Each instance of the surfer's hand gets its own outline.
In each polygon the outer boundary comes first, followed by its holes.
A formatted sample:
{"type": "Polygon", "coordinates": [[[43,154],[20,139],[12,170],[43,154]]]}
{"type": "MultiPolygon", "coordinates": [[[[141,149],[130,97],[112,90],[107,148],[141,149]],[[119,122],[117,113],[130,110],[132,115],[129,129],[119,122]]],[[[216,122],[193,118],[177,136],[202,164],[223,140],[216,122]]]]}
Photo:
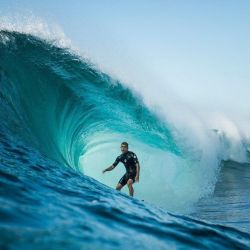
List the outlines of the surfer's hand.
{"type": "Polygon", "coordinates": [[[106,171],[106,169],[105,169],[102,171],[103,175],[106,171]]]}
{"type": "Polygon", "coordinates": [[[135,178],[135,182],[139,182],[139,176],[136,176],[135,178]]]}

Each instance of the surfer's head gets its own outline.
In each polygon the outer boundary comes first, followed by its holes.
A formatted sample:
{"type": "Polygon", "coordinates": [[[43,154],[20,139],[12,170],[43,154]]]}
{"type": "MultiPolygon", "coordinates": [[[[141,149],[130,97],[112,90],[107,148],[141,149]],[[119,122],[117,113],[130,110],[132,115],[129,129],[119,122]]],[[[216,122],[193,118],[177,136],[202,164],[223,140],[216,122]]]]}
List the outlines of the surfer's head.
{"type": "Polygon", "coordinates": [[[121,148],[120,146],[122,153],[126,153],[128,150],[128,143],[126,142],[122,142],[121,144],[121,148]]]}

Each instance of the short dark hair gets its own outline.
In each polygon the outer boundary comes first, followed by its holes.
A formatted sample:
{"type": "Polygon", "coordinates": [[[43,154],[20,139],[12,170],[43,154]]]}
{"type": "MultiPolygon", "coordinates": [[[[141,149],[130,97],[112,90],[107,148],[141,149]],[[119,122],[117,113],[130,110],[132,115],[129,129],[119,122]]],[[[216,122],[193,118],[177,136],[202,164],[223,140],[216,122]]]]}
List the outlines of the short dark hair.
{"type": "Polygon", "coordinates": [[[128,149],[128,143],[126,142],[122,142],[121,145],[123,145],[127,147],[128,149]]]}

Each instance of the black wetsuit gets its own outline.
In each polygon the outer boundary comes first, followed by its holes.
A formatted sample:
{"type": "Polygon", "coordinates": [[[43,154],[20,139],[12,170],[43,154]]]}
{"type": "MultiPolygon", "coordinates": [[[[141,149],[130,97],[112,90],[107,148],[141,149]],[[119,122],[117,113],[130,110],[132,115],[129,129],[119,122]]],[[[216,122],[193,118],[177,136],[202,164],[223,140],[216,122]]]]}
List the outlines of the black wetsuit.
{"type": "Polygon", "coordinates": [[[126,169],[126,172],[119,181],[119,183],[123,186],[127,183],[128,179],[132,179],[134,183],[135,182],[136,170],[136,163],[139,163],[138,159],[136,155],[136,154],[131,151],[127,151],[127,152],[122,154],[116,158],[115,163],[114,161],[113,166],[117,166],[119,162],[122,162],[124,165],[126,169]]]}

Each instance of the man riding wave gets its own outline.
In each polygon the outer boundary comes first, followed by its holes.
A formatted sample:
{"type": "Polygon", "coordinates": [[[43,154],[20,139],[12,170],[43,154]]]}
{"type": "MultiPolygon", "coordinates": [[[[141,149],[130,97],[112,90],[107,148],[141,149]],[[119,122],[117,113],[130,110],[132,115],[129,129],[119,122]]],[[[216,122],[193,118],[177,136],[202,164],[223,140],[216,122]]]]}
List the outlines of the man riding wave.
{"type": "Polygon", "coordinates": [[[139,182],[140,167],[138,159],[136,155],[136,154],[131,151],[128,151],[128,143],[126,142],[122,142],[121,145],[121,150],[122,154],[117,157],[115,161],[111,166],[107,168],[102,171],[104,174],[106,171],[110,171],[112,170],[117,166],[119,162],[123,163],[126,169],[126,172],[119,181],[116,187],[116,190],[121,190],[126,183],[128,185],[129,193],[130,196],[133,196],[134,192],[133,185],[133,183],[138,182],[139,182]]]}

